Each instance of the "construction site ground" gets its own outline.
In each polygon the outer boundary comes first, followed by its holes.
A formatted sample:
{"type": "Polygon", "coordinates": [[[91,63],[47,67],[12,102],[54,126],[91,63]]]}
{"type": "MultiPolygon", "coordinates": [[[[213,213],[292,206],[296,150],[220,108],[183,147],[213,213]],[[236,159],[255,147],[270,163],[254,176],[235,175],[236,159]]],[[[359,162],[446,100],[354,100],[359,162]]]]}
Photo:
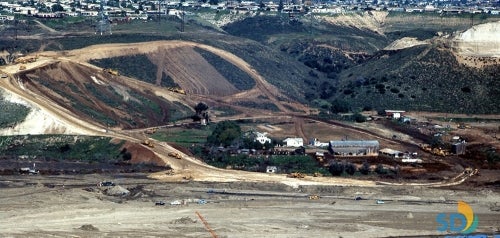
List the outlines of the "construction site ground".
{"type": "MultiPolygon", "coordinates": [[[[470,204],[479,218],[478,232],[500,232],[498,171],[481,168],[479,176],[468,177],[464,168],[452,167],[463,160],[456,157],[446,160],[427,154],[425,162],[443,161],[447,163],[447,174],[442,173],[416,181],[390,181],[393,185],[380,185],[379,178],[307,177],[303,179],[288,178],[283,174],[269,174],[220,169],[209,166],[174,144],[154,140],[144,133],[148,128],[109,128],[53,98],[47,93],[35,89],[16,77],[47,66],[58,67],[65,65],[80,72],[88,72],[81,82],[93,82],[92,75],[101,75],[94,83],[97,88],[100,82],[118,82],[136,89],[149,89],[150,94],[173,101],[181,101],[188,106],[203,99],[215,106],[230,106],[238,111],[242,107],[230,104],[233,100],[266,97],[280,109],[275,112],[251,108],[243,108],[246,113],[216,120],[233,119],[240,120],[264,117],[280,118],[280,124],[265,123],[255,126],[276,136],[302,137],[306,140],[316,137],[323,141],[335,139],[380,140],[381,146],[412,152],[419,142],[382,124],[370,123],[359,124],[314,120],[305,113],[310,111],[308,107],[292,101],[278,100],[282,94],[249,65],[241,59],[223,50],[196,43],[170,41],[138,44],[119,44],[94,46],[64,53],[46,52],[35,62],[26,64],[27,70],[19,72],[19,65],[1,68],[9,77],[0,81],[0,86],[12,96],[43,112],[65,128],[61,131],[46,130],[45,133],[61,133],[103,136],[126,141],[136,159],[133,163],[150,162],[168,164],[174,171],[162,171],[149,174],[122,173],[114,171],[86,174],[64,172],[60,175],[48,173],[34,176],[0,175],[0,237],[122,237],[127,236],[148,237],[210,237],[194,211],[199,211],[220,237],[305,237],[314,236],[337,237],[371,237],[439,235],[435,218],[438,213],[456,213],[457,201],[463,200],[470,204]],[[161,47],[170,49],[180,47],[191,53],[193,47],[199,47],[218,55],[237,66],[252,77],[257,82],[253,89],[236,93],[231,87],[227,93],[213,91],[207,83],[187,87],[188,95],[180,95],[163,88],[121,76],[102,75],[102,69],[88,64],[87,60],[131,54],[156,52],[161,47]],[[114,181],[117,185],[112,196],[106,188],[96,186],[100,181],[114,181]],[[187,201],[185,205],[169,205],[173,201],[187,201]],[[318,194],[321,198],[317,200],[309,200],[310,194],[318,194]],[[179,153],[183,159],[172,158],[168,153],[179,153]],[[155,201],[166,201],[164,206],[155,206],[155,201]],[[207,199],[207,204],[197,204],[198,199],[207,199]],[[152,140],[153,146],[144,145],[144,140],[152,140]],[[385,204],[376,204],[379,199],[385,200],[385,204]],[[364,200],[353,200],[358,195],[364,200]],[[125,191],[130,191],[128,195],[121,195],[125,191]]],[[[496,139],[474,124],[472,129],[461,130],[473,143],[499,145],[496,139]]],[[[56,71],[46,73],[57,78],[65,75],[56,71]]],[[[27,127],[18,134],[29,134],[32,127],[27,127]]],[[[184,79],[192,75],[185,75],[176,79],[188,85],[184,79]]],[[[198,67],[196,72],[204,70],[198,67]]]]}
{"type": "Polygon", "coordinates": [[[300,186],[295,188],[279,183],[233,182],[227,183],[205,182],[166,183],[146,178],[146,174],[105,174],[43,176],[19,175],[1,176],[0,211],[0,237],[51,237],[211,237],[196,215],[197,210],[219,237],[309,237],[313,236],[340,237],[434,236],[448,234],[435,231],[438,225],[435,218],[438,213],[456,213],[458,199],[465,201],[472,207],[479,220],[477,232],[491,234],[500,232],[499,208],[500,195],[495,188],[442,188],[378,186],[374,187],[352,186],[300,186]],[[107,187],[97,187],[100,181],[112,181],[119,187],[130,191],[129,195],[110,194],[106,192],[107,187]],[[317,200],[308,200],[312,193],[322,197],[317,200]],[[165,201],[165,206],[154,205],[158,201],[165,201]],[[169,205],[173,201],[181,201],[181,205],[169,205]],[[207,204],[198,204],[199,199],[204,199],[207,204]],[[377,204],[375,200],[383,200],[385,204],[377,204]],[[355,200],[359,196],[363,200],[355,200]]]}

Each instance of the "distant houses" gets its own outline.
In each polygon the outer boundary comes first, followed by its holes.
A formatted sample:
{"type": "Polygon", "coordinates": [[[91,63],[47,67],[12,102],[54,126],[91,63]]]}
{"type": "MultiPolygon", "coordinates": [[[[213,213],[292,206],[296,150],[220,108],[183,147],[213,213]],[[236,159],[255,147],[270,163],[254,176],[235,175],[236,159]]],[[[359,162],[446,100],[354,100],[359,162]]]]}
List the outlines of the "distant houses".
{"type": "Polygon", "coordinates": [[[304,145],[303,143],[303,139],[301,138],[285,138],[287,139],[283,140],[283,146],[288,147],[300,147],[304,145]]]}
{"type": "Polygon", "coordinates": [[[258,132],[255,132],[255,136],[254,141],[257,141],[262,144],[269,143],[271,143],[271,139],[267,137],[267,132],[262,133],[258,132]]]}

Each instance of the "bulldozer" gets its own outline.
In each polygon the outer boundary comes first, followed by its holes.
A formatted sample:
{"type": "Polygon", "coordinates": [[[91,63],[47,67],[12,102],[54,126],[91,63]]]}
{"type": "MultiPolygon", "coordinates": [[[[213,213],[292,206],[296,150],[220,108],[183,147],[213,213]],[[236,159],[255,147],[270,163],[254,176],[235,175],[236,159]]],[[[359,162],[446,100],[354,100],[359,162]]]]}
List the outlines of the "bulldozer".
{"type": "Polygon", "coordinates": [[[154,144],[149,140],[144,140],[142,143],[142,144],[147,146],[151,148],[154,148],[154,144]]]}
{"type": "Polygon", "coordinates": [[[292,178],[305,178],[306,176],[305,174],[298,172],[291,172],[293,173],[289,173],[287,176],[287,177],[292,178]]]}
{"type": "Polygon", "coordinates": [[[315,194],[311,195],[309,197],[310,200],[316,200],[320,199],[320,196],[315,194]]]}
{"type": "Polygon", "coordinates": [[[168,90],[173,92],[181,94],[186,95],[186,94],[185,90],[179,87],[169,87],[168,90]]]}
{"type": "Polygon", "coordinates": [[[157,133],[155,132],[159,129],[156,127],[154,128],[153,128],[145,130],[145,133],[148,134],[152,134],[157,133]]]}
{"type": "Polygon", "coordinates": [[[180,153],[174,152],[170,152],[169,151],[168,156],[173,157],[180,160],[181,159],[183,158],[182,155],[178,154],[180,153]]]}
{"type": "Polygon", "coordinates": [[[36,57],[24,57],[16,58],[14,61],[15,64],[23,64],[35,62],[37,61],[38,57],[34,56],[36,57]]]}
{"type": "Polygon", "coordinates": [[[118,76],[120,75],[118,71],[119,70],[108,68],[106,69],[104,69],[104,71],[112,75],[118,76]]]}

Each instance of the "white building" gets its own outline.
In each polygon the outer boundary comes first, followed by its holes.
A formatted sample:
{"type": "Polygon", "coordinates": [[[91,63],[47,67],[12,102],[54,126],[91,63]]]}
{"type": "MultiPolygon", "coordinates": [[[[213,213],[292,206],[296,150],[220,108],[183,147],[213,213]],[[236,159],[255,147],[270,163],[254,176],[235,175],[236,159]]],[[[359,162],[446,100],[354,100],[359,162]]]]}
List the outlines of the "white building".
{"type": "Polygon", "coordinates": [[[301,138],[288,138],[284,140],[283,139],[284,146],[289,147],[298,147],[303,146],[303,139],[301,138]]]}
{"type": "Polygon", "coordinates": [[[313,138],[310,142],[311,145],[317,147],[328,147],[329,145],[329,143],[327,142],[320,142],[317,138],[313,138]]]}
{"type": "Polygon", "coordinates": [[[255,137],[254,141],[258,141],[259,143],[264,144],[267,142],[267,143],[271,143],[271,139],[267,137],[267,133],[266,132],[262,133],[258,132],[255,132],[256,137],[255,137]]]}

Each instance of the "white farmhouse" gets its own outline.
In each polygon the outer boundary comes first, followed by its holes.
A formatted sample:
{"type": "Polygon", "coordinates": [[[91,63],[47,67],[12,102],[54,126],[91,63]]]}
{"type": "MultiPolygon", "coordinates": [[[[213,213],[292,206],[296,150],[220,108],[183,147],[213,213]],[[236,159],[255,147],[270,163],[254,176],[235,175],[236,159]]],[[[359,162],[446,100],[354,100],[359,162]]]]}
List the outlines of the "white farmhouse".
{"type": "Polygon", "coordinates": [[[266,132],[262,133],[258,132],[255,132],[255,136],[256,134],[254,141],[258,141],[259,143],[264,144],[267,142],[267,143],[271,143],[271,139],[267,137],[267,133],[266,132]]]}
{"type": "Polygon", "coordinates": [[[288,138],[284,140],[283,139],[284,146],[289,147],[299,147],[303,146],[303,139],[301,138],[288,138]]]}

